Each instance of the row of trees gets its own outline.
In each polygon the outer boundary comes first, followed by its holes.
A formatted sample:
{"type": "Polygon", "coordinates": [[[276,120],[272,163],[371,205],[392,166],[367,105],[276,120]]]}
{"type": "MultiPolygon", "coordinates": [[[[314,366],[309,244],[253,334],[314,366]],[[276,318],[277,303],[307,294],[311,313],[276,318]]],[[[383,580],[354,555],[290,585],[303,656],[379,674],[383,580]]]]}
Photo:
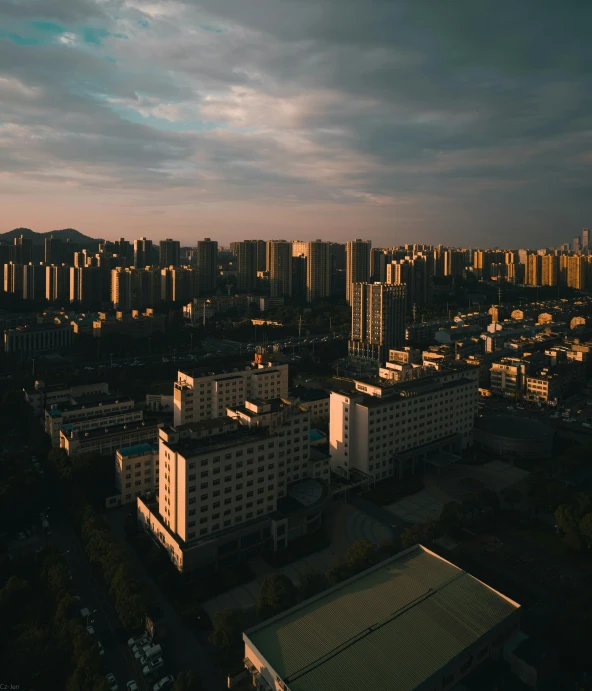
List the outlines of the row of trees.
{"type": "MultiPolygon", "coordinates": [[[[275,616],[295,605],[303,599],[307,599],[340,582],[372,566],[396,552],[394,544],[388,543],[378,546],[367,540],[361,540],[354,543],[349,547],[343,560],[339,560],[325,573],[311,569],[303,574],[298,588],[284,573],[271,573],[263,579],[256,605],[257,616],[262,620],[275,616]]],[[[216,612],[212,620],[213,630],[208,640],[221,651],[230,651],[240,647],[244,625],[242,613],[232,609],[216,612]]]]}
{"type": "Polygon", "coordinates": [[[561,532],[564,543],[572,550],[577,551],[592,547],[592,494],[586,493],[581,493],[577,497],[573,505],[567,504],[563,504],[558,507],[554,513],[558,530],[561,532]]]}
{"type": "Polygon", "coordinates": [[[92,691],[107,691],[105,680],[99,671],[100,658],[98,648],[86,631],[80,618],[75,616],[75,603],[70,591],[70,584],[67,568],[57,553],[52,552],[43,560],[33,557],[10,561],[11,574],[6,581],[6,563],[1,564],[2,580],[5,584],[0,591],[0,666],[5,684],[15,684],[14,688],[42,689],[74,691],[85,689],[92,691]]]}

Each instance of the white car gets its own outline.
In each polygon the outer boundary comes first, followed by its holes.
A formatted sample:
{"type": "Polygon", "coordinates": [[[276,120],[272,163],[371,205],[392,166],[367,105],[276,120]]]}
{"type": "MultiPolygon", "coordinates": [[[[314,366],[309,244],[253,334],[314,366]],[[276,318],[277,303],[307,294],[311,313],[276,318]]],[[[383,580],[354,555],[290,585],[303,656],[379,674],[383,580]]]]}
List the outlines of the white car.
{"type": "Polygon", "coordinates": [[[167,675],[159,680],[153,687],[153,691],[160,691],[167,688],[174,683],[174,675],[167,675]]]}
{"type": "Polygon", "coordinates": [[[145,648],[150,647],[150,642],[147,636],[146,636],[141,639],[134,645],[132,650],[136,659],[138,659],[143,656],[145,648]]]}
{"type": "Polygon", "coordinates": [[[132,648],[142,639],[147,637],[146,631],[142,633],[132,636],[128,641],[128,645],[131,649],[132,648]]]}
{"type": "Polygon", "coordinates": [[[95,630],[93,626],[89,625],[86,628],[87,631],[90,636],[95,635],[95,630]]]}
{"type": "Polygon", "coordinates": [[[168,363],[169,361],[169,359],[165,357],[163,357],[162,360],[163,363],[168,363]]]}
{"type": "Polygon", "coordinates": [[[159,656],[158,657],[151,659],[146,666],[144,666],[142,671],[144,676],[148,676],[159,669],[164,666],[164,662],[163,657],[159,656]]]}
{"type": "Polygon", "coordinates": [[[126,683],[126,690],[129,691],[138,691],[139,688],[135,680],[131,680],[126,683]]]}
{"type": "Polygon", "coordinates": [[[585,422],[581,424],[583,425],[582,426],[589,428],[592,428],[592,424],[588,423],[589,422],[585,422]]]}
{"type": "Polygon", "coordinates": [[[113,673],[108,673],[105,678],[109,687],[110,691],[118,691],[118,685],[114,676],[113,673]]]}
{"type": "Polygon", "coordinates": [[[105,653],[104,648],[101,642],[99,641],[97,641],[97,643],[99,651],[100,656],[103,656],[105,653]]]}

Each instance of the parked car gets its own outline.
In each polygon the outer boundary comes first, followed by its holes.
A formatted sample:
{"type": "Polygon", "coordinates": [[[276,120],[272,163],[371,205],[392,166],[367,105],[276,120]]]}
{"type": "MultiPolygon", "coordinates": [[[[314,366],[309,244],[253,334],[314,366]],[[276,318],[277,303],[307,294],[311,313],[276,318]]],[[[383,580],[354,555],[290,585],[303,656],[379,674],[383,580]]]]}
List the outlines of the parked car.
{"type": "Polygon", "coordinates": [[[128,641],[128,646],[132,648],[142,639],[147,637],[147,635],[145,631],[144,632],[137,634],[136,635],[131,637],[128,641]]]}
{"type": "Polygon", "coordinates": [[[105,677],[108,686],[110,690],[111,691],[118,691],[118,686],[117,682],[113,673],[108,673],[105,677]]]}
{"type": "Polygon", "coordinates": [[[88,634],[92,636],[95,635],[95,630],[93,626],[89,625],[86,628],[88,634]]]}
{"type": "Polygon", "coordinates": [[[160,669],[164,666],[164,662],[163,657],[159,656],[158,657],[151,659],[146,666],[144,666],[142,671],[144,676],[148,676],[152,674],[160,669]]]}
{"type": "Polygon", "coordinates": [[[174,682],[174,675],[167,675],[160,679],[153,687],[153,691],[161,691],[164,689],[168,689],[174,682]]]}
{"type": "Polygon", "coordinates": [[[140,689],[139,688],[135,680],[131,680],[126,683],[126,690],[129,691],[137,691],[140,689]]]}

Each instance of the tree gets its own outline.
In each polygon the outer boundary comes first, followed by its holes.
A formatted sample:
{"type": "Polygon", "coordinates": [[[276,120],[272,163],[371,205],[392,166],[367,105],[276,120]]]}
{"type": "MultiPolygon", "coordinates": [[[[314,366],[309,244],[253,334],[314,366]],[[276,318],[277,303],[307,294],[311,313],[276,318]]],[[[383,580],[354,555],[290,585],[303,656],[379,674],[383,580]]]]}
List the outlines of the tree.
{"type": "Polygon", "coordinates": [[[348,568],[354,573],[358,573],[372,566],[378,562],[378,552],[375,544],[367,540],[360,540],[353,543],[348,549],[346,553],[346,560],[348,568]]]}
{"type": "Polygon", "coordinates": [[[325,577],[330,586],[334,586],[352,575],[347,564],[343,561],[337,561],[325,572],[325,577]]]}
{"type": "Polygon", "coordinates": [[[406,548],[419,544],[422,540],[423,533],[421,524],[414,524],[404,529],[400,536],[401,542],[403,547],[406,548]]]}
{"type": "Polygon", "coordinates": [[[566,504],[562,504],[557,507],[554,514],[557,526],[563,534],[567,534],[569,532],[578,531],[577,522],[572,507],[566,504]]]}
{"type": "Polygon", "coordinates": [[[216,647],[220,649],[230,648],[240,642],[243,629],[243,620],[242,613],[236,610],[231,609],[215,612],[212,620],[213,630],[208,640],[216,647]]]}
{"type": "Polygon", "coordinates": [[[173,687],[174,691],[200,691],[202,687],[201,683],[197,674],[193,669],[188,669],[182,671],[178,674],[173,687]]]}
{"type": "Polygon", "coordinates": [[[257,615],[263,619],[269,618],[278,614],[294,605],[296,600],[296,588],[290,579],[283,574],[275,573],[264,577],[256,606],[257,615]]]}
{"type": "Polygon", "coordinates": [[[582,537],[585,540],[589,547],[592,545],[592,513],[588,513],[579,521],[579,530],[582,537]]]}

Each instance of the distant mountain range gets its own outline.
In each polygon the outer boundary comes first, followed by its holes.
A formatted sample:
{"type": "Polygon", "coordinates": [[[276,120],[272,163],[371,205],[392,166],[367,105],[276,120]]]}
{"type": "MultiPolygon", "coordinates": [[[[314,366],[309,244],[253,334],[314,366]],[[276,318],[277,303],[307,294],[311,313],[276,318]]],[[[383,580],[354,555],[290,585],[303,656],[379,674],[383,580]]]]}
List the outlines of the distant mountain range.
{"type": "Polygon", "coordinates": [[[56,230],[44,233],[39,233],[27,228],[16,228],[16,229],[0,234],[0,242],[13,244],[13,239],[17,237],[23,236],[32,240],[34,246],[38,245],[43,247],[45,239],[52,236],[60,239],[64,241],[69,241],[78,244],[81,249],[89,249],[97,247],[99,243],[103,241],[102,239],[96,239],[85,235],[76,230],[71,228],[56,230]]]}

